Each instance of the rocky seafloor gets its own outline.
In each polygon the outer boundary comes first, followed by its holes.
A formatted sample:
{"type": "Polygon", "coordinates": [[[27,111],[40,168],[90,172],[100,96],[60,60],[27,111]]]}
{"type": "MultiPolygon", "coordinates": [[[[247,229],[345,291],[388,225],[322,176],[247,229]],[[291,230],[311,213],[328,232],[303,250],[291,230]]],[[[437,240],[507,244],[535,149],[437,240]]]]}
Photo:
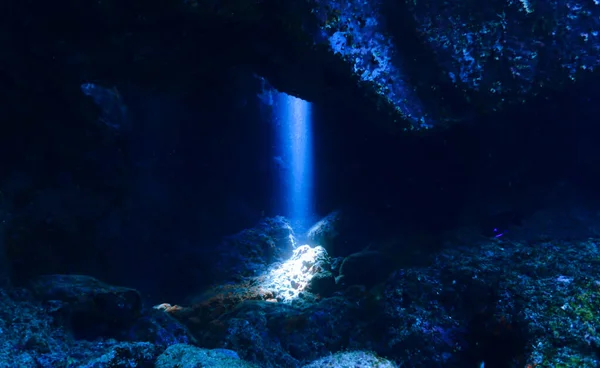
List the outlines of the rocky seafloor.
{"type": "MultiPolygon", "coordinates": [[[[37,277],[25,288],[6,287],[0,291],[3,307],[0,311],[0,367],[12,367],[345,367],[598,367],[600,346],[600,237],[581,240],[553,240],[545,236],[522,241],[502,237],[489,239],[479,245],[447,247],[434,254],[427,265],[398,267],[383,251],[368,249],[345,257],[331,258],[322,245],[296,245],[293,231],[284,217],[266,218],[255,227],[226,238],[221,246],[214,249],[212,268],[223,270],[222,282],[181,302],[171,301],[152,306],[134,289],[108,285],[90,276],[80,275],[48,275],[37,277]]],[[[326,246],[342,234],[334,233],[331,216],[312,229],[307,242],[322,241],[326,246]]]]}

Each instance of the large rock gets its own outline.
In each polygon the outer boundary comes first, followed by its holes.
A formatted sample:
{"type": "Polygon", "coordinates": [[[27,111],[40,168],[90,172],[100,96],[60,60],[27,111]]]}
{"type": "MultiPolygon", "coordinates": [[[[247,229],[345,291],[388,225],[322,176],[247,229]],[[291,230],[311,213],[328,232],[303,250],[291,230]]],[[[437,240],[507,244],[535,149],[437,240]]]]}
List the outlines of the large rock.
{"type": "MultiPolygon", "coordinates": [[[[154,367],[154,362],[159,354],[166,348],[161,345],[152,343],[145,339],[130,341],[121,341],[113,339],[77,340],[67,326],[62,325],[56,315],[52,316],[54,303],[40,304],[28,291],[21,289],[11,289],[7,290],[0,288],[0,297],[4,306],[0,311],[0,366],[5,367],[38,368],[50,368],[68,366],[84,368],[134,367],[147,368],[154,367]]],[[[174,340],[171,344],[181,342],[174,340]]]]}
{"type": "Polygon", "coordinates": [[[303,366],[303,368],[324,368],[328,367],[345,368],[395,368],[396,366],[393,362],[378,356],[372,352],[358,351],[349,351],[347,352],[339,353],[319,359],[307,365],[303,366]]]}
{"type": "MultiPolygon", "coordinates": [[[[331,72],[338,82],[344,80],[335,91],[343,99],[352,99],[352,90],[361,93],[365,103],[374,105],[392,117],[384,121],[403,120],[407,129],[422,129],[471,119],[470,111],[475,107],[481,112],[493,112],[529,101],[540,95],[548,96],[551,91],[592,74],[598,66],[598,25],[595,19],[600,9],[592,2],[561,0],[538,3],[530,1],[492,1],[483,8],[475,1],[430,2],[385,0],[372,2],[319,0],[311,2],[299,1],[288,2],[283,6],[275,6],[267,1],[244,6],[244,12],[228,14],[251,14],[243,18],[249,23],[271,21],[270,25],[281,25],[294,57],[302,59],[303,65],[321,66],[318,70],[331,72]],[[356,85],[344,92],[341,86],[356,85]],[[340,58],[331,58],[332,53],[340,58]]],[[[267,77],[281,90],[294,93],[310,100],[322,100],[311,86],[323,86],[316,78],[320,73],[307,74],[295,68],[293,73],[280,73],[278,66],[288,62],[284,56],[267,77]]]]}
{"type": "Polygon", "coordinates": [[[35,294],[44,302],[53,304],[53,309],[65,319],[75,336],[85,338],[95,338],[99,336],[110,337],[114,336],[122,330],[132,326],[141,313],[142,305],[141,296],[136,290],[123,287],[108,285],[90,276],[84,275],[48,275],[39,277],[32,282],[32,288],[35,294]]]}
{"type": "Polygon", "coordinates": [[[232,368],[252,368],[257,366],[250,363],[242,361],[239,357],[236,352],[225,349],[216,349],[212,350],[204,349],[189,345],[183,344],[175,344],[166,349],[158,358],[155,365],[156,368],[194,368],[198,367],[215,368],[227,367],[232,368]]]}
{"type": "Polygon", "coordinates": [[[225,237],[220,244],[215,247],[207,257],[211,262],[205,266],[217,281],[230,280],[239,281],[247,277],[262,275],[272,263],[285,261],[293,254],[296,244],[294,233],[287,219],[278,216],[271,218],[265,218],[252,228],[242,230],[238,233],[225,237]]]}
{"type": "Polygon", "coordinates": [[[343,286],[362,285],[369,287],[384,281],[393,268],[393,263],[382,253],[378,251],[372,251],[367,250],[351,254],[342,261],[337,279],[338,284],[343,286]]]}

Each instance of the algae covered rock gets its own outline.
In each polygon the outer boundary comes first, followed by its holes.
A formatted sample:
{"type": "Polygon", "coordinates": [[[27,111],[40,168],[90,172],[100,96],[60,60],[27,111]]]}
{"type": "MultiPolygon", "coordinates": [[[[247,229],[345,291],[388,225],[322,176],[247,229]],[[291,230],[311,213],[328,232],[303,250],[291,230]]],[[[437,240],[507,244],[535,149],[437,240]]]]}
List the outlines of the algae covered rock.
{"type": "Polygon", "coordinates": [[[156,368],[195,368],[199,367],[208,368],[256,368],[256,366],[240,359],[236,352],[225,349],[204,349],[185,344],[175,344],[166,349],[158,358],[155,365],[156,368]]]}

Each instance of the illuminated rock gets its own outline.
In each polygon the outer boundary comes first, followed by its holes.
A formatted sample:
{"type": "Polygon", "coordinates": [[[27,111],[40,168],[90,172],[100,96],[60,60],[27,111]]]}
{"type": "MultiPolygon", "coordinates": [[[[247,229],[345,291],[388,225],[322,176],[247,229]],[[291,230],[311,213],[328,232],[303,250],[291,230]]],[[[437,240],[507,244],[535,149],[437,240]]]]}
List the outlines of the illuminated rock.
{"type": "Polygon", "coordinates": [[[308,245],[302,245],[294,250],[292,257],[283,263],[274,265],[270,271],[264,277],[264,281],[260,281],[260,288],[267,290],[272,290],[278,301],[286,303],[291,303],[303,293],[309,292],[322,296],[326,296],[332,293],[335,288],[335,279],[331,270],[330,259],[323,247],[318,246],[312,247],[308,245]]]}

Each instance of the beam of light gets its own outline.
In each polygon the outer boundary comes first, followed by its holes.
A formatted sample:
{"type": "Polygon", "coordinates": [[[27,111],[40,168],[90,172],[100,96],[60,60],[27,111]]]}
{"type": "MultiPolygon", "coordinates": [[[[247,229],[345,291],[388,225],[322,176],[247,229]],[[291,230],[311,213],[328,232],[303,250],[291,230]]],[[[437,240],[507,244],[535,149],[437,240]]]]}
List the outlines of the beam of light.
{"type": "Polygon", "coordinates": [[[313,171],[311,113],[310,103],[301,99],[279,92],[276,111],[279,128],[279,145],[284,168],[281,172],[283,188],[283,195],[286,203],[285,216],[289,218],[296,232],[304,231],[311,220],[313,211],[313,171]]]}

